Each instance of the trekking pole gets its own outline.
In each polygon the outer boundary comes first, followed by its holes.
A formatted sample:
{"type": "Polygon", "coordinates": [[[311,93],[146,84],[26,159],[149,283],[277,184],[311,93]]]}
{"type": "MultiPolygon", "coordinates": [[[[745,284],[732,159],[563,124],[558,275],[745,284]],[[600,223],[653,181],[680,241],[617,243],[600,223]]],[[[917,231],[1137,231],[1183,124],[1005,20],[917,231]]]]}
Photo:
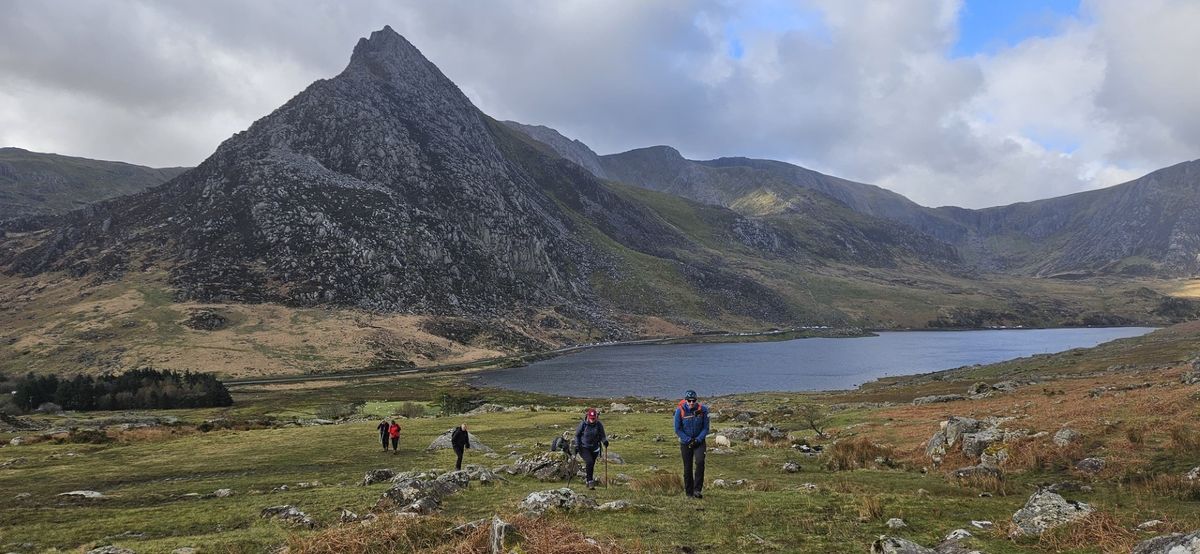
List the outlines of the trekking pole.
{"type": "Polygon", "coordinates": [[[608,447],[605,445],[603,455],[604,455],[605,487],[606,491],[609,487],[608,464],[608,457],[607,453],[608,447]]]}

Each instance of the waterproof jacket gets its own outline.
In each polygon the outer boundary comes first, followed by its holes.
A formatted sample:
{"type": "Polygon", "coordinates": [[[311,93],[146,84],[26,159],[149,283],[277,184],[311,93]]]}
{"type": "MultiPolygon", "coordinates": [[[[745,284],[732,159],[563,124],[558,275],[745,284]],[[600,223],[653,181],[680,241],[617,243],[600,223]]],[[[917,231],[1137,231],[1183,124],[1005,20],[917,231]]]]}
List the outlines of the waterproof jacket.
{"type": "Polygon", "coordinates": [[[389,436],[392,438],[398,438],[400,434],[401,427],[397,424],[392,424],[389,428],[389,436]]]}
{"type": "Polygon", "coordinates": [[[698,443],[704,441],[709,431],[709,419],[707,406],[698,403],[694,410],[690,409],[686,403],[678,407],[674,416],[674,425],[676,434],[683,445],[693,440],[698,443]]]}
{"type": "Polygon", "coordinates": [[[389,432],[390,424],[385,421],[380,423],[377,427],[381,436],[387,436],[389,432]]]}
{"type": "Polygon", "coordinates": [[[451,445],[456,448],[461,447],[466,448],[470,448],[469,433],[460,427],[455,427],[451,435],[451,445]]]}
{"type": "Polygon", "coordinates": [[[590,450],[594,451],[599,450],[604,443],[607,442],[606,434],[602,423],[597,419],[594,423],[590,423],[584,418],[577,429],[575,436],[576,451],[590,450]]]}

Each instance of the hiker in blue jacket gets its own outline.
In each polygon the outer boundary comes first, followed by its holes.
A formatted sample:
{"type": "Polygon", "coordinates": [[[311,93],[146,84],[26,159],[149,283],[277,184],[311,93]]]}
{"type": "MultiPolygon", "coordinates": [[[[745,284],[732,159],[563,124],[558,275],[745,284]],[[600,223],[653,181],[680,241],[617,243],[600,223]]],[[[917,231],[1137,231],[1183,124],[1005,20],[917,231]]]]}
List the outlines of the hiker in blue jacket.
{"type": "Polygon", "coordinates": [[[704,464],[706,449],[705,440],[709,431],[709,419],[707,407],[699,403],[695,390],[687,390],[674,415],[674,424],[675,432],[679,439],[684,470],[683,475],[685,494],[690,497],[699,499],[703,497],[702,492],[704,480],[704,464]]]}
{"type": "Polygon", "coordinates": [[[596,459],[602,454],[602,448],[609,445],[603,425],[598,419],[598,412],[593,408],[589,408],[583,421],[579,424],[575,436],[576,451],[584,459],[586,466],[586,484],[588,489],[594,489],[596,482],[593,477],[596,459]]]}

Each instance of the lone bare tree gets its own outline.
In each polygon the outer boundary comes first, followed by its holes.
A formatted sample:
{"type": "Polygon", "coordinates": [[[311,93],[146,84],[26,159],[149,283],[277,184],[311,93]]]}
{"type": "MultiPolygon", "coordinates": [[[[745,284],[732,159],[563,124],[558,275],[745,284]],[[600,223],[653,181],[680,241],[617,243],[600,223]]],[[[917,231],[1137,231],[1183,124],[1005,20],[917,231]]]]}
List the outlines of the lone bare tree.
{"type": "Polygon", "coordinates": [[[829,419],[827,410],[823,405],[814,403],[805,403],[798,408],[797,413],[803,422],[807,424],[811,429],[815,431],[820,438],[827,438],[824,429],[827,424],[829,419]]]}

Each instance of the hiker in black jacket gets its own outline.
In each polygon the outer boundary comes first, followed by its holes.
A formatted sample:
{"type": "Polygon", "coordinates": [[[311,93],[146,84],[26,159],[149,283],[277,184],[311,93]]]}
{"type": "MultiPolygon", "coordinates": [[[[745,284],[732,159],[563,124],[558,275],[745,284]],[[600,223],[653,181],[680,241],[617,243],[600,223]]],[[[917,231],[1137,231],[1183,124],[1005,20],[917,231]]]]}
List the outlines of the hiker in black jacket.
{"type": "Polygon", "coordinates": [[[466,424],[464,423],[454,429],[451,435],[451,445],[456,455],[456,470],[461,470],[463,455],[466,448],[470,448],[470,440],[466,424]]]}
{"type": "Polygon", "coordinates": [[[383,450],[385,453],[388,449],[388,445],[389,433],[390,426],[389,422],[385,418],[377,427],[379,433],[381,442],[383,446],[383,450]]]}
{"type": "Polygon", "coordinates": [[[608,442],[603,424],[598,421],[597,411],[593,408],[589,408],[586,413],[585,419],[580,423],[575,436],[576,451],[582,456],[586,464],[586,484],[589,489],[594,489],[596,482],[593,477],[593,473],[596,460],[602,453],[602,447],[608,447],[608,442]]]}

